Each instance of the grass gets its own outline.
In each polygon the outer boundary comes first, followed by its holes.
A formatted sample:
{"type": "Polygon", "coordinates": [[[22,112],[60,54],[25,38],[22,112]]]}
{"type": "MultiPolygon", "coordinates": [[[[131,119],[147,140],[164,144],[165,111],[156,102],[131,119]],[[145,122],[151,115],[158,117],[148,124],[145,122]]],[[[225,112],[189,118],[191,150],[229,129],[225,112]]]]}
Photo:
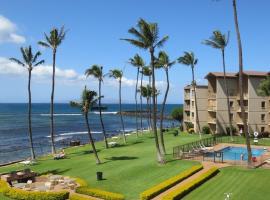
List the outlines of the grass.
{"type": "MultiPolygon", "coordinates": [[[[70,148],[65,151],[68,156],[68,159],[58,160],[54,160],[50,157],[47,156],[39,159],[36,165],[31,166],[31,169],[40,173],[45,173],[52,172],[58,174],[66,175],[83,178],[88,182],[90,186],[114,192],[121,193],[129,200],[136,200],[141,192],[187,169],[196,164],[198,162],[173,160],[171,155],[173,146],[190,142],[199,139],[199,135],[189,135],[181,132],[180,136],[175,137],[171,134],[165,134],[165,138],[168,154],[166,157],[168,161],[166,165],[158,165],[156,161],[156,155],[154,145],[154,139],[150,134],[146,134],[138,138],[134,135],[128,137],[128,144],[113,148],[108,149],[104,149],[102,142],[97,142],[97,146],[100,158],[104,163],[96,166],[93,154],[90,151],[90,146],[70,148]],[[101,170],[104,174],[104,180],[100,181],[96,181],[96,172],[101,170]]],[[[20,164],[15,164],[10,166],[0,168],[0,172],[8,172],[14,170],[18,170],[26,168],[20,164]]]]}
{"type": "Polygon", "coordinates": [[[264,169],[254,169],[250,170],[238,167],[226,167],[228,168],[221,169],[220,173],[186,196],[183,200],[216,200],[225,199],[225,193],[232,193],[231,199],[259,200],[263,200],[267,199],[270,195],[269,186],[270,174],[270,170],[264,169]]]}
{"type": "MultiPolygon", "coordinates": [[[[225,136],[224,138],[223,136],[223,142],[225,142],[239,144],[245,144],[245,137],[237,136],[235,136],[233,137],[234,141],[232,142],[230,141],[230,137],[229,136],[225,136]]],[[[258,144],[254,144],[254,138],[250,138],[250,141],[251,145],[267,146],[270,146],[270,138],[260,138],[258,144]]]]}

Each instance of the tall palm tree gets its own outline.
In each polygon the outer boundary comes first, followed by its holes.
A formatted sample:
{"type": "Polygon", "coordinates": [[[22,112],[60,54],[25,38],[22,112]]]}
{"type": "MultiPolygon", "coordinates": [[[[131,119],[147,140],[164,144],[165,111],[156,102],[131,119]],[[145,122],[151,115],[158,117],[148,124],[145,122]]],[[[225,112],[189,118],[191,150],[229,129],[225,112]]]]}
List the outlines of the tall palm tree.
{"type": "Polygon", "coordinates": [[[194,72],[195,65],[197,64],[198,60],[195,56],[193,52],[184,52],[184,54],[183,56],[178,58],[178,62],[181,64],[188,66],[190,66],[192,71],[192,85],[194,93],[195,103],[196,121],[196,122],[198,129],[200,137],[201,139],[201,132],[199,120],[198,111],[197,101],[196,88],[196,84],[194,72]]]}
{"type": "Polygon", "coordinates": [[[90,110],[91,110],[92,106],[96,105],[99,98],[98,96],[97,98],[97,93],[94,91],[88,90],[85,85],[85,87],[82,93],[81,100],[82,101],[78,102],[71,101],[70,104],[72,107],[76,107],[80,108],[84,115],[85,120],[89,138],[96,161],[96,164],[100,164],[101,163],[95,146],[94,141],[92,137],[91,131],[89,123],[88,115],[90,110]]]}
{"type": "MultiPolygon", "coordinates": [[[[149,100],[151,96],[149,95],[151,95],[148,91],[148,89],[149,85],[145,86],[141,86],[139,90],[140,93],[142,97],[146,99],[147,108],[149,109],[149,100]]],[[[148,117],[148,121],[147,119],[149,130],[150,128],[150,121],[148,117]]]]}
{"type": "Polygon", "coordinates": [[[49,48],[52,50],[53,54],[53,63],[52,82],[51,99],[50,112],[50,132],[52,148],[52,154],[55,154],[55,150],[54,133],[54,100],[55,80],[55,71],[56,55],[58,47],[60,46],[66,35],[66,32],[63,25],[61,28],[62,29],[53,28],[48,35],[45,33],[44,32],[45,40],[46,41],[39,41],[38,44],[44,47],[49,48]]]}
{"type": "Polygon", "coordinates": [[[251,161],[252,155],[251,151],[250,140],[248,132],[247,120],[245,116],[244,100],[243,91],[243,63],[242,48],[241,37],[239,28],[238,19],[237,9],[236,0],[233,0],[233,4],[234,20],[237,37],[238,46],[239,62],[239,85],[240,99],[241,115],[243,122],[244,126],[244,130],[246,141],[247,150],[248,154],[248,166],[251,167],[251,161]]]}
{"type": "Polygon", "coordinates": [[[175,61],[173,61],[171,62],[168,55],[167,55],[165,51],[160,51],[158,57],[157,66],[158,68],[161,67],[165,70],[167,85],[166,90],[162,104],[162,106],[160,116],[160,133],[161,149],[164,154],[166,153],[165,143],[164,141],[163,130],[163,126],[164,112],[166,103],[169,90],[170,86],[169,75],[169,68],[173,66],[175,63],[175,61]]]}
{"type": "MultiPolygon", "coordinates": [[[[149,86],[150,88],[151,83],[151,79],[152,73],[151,68],[147,66],[146,66],[142,68],[142,71],[143,75],[148,77],[149,86]]],[[[151,129],[153,129],[152,123],[151,110],[151,99],[150,97],[148,104],[148,115],[151,129]]]]}
{"type": "Polygon", "coordinates": [[[110,70],[109,75],[109,76],[114,78],[118,80],[119,82],[119,108],[121,122],[122,128],[123,133],[122,131],[124,142],[125,144],[126,142],[125,129],[122,113],[122,97],[121,93],[122,89],[122,83],[123,71],[118,69],[112,69],[114,70],[110,70]]]}
{"type": "Polygon", "coordinates": [[[20,49],[22,56],[22,61],[18,59],[14,58],[10,58],[10,60],[20,65],[28,70],[28,126],[29,136],[29,140],[31,155],[32,160],[35,159],[35,155],[33,143],[32,132],[32,127],[31,116],[32,112],[31,87],[31,80],[32,70],[39,65],[43,64],[44,62],[44,60],[39,61],[37,60],[38,58],[41,54],[39,51],[35,53],[32,52],[32,49],[30,45],[27,49],[27,47],[25,48],[21,47],[20,49]]]}
{"type": "Polygon", "coordinates": [[[226,94],[227,104],[228,113],[229,125],[229,129],[230,133],[231,141],[233,141],[232,125],[231,112],[230,104],[229,93],[227,83],[227,79],[225,61],[225,49],[229,41],[229,32],[227,36],[224,34],[223,34],[218,30],[214,31],[213,30],[213,35],[208,39],[203,41],[203,43],[213,48],[221,50],[223,66],[223,73],[225,90],[226,94]]]}
{"type": "MultiPolygon", "coordinates": [[[[135,46],[145,50],[148,50],[150,54],[150,58],[151,62],[150,64],[152,72],[152,87],[154,91],[156,90],[155,81],[155,49],[163,46],[166,41],[168,40],[168,36],[162,37],[159,41],[159,31],[158,24],[156,23],[151,23],[147,22],[143,19],[139,19],[136,29],[135,27],[130,28],[128,32],[136,39],[122,39],[124,40],[135,46]]],[[[152,95],[152,101],[153,107],[152,111],[153,119],[153,131],[155,140],[155,144],[157,153],[157,161],[160,163],[165,163],[164,157],[161,152],[159,146],[159,142],[157,132],[157,107],[156,96],[154,92],[152,95]]]]}
{"type": "Polygon", "coordinates": [[[110,147],[108,145],[107,138],[104,125],[102,116],[101,99],[103,96],[101,94],[101,85],[103,81],[104,76],[103,73],[103,67],[98,65],[93,65],[85,71],[85,73],[86,77],[91,76],[97,79],[98,81],[98,93],[99,97],[98,99],[99,113],[100,121],[102,128],[103,137],[104,137],[105,146],[106,148],[110,147]]]}
{"type": "Polygon", "coordinates": [[[134,57],[129,59],[129,63],[133,66],[137,68],[136,84],[135,93],[136,112],[136,133],[138,138],[138,128],[139,130],[138,125],[138,98],[137,100],[138,89],[139,73],[141,68],[145,66],[145,63],[142,57],[137,54],[134,57]]]}

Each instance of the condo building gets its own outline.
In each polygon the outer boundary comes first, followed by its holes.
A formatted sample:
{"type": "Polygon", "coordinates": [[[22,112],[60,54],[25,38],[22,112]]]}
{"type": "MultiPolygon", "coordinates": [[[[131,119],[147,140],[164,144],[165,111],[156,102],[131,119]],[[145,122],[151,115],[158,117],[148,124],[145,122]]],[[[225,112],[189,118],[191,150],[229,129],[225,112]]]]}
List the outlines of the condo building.
{"type": "MultiPolygon", "coordinates": [[[[208,85],[197,85],[195,89],[197,98],[197,105],[200,127],[209,126],[210,130],[212,134],[219,133],[226,133],[226,127],[229,127],[229,121],[225,86],[223,73],[219,72],[211,72],[204,77],[208,80],[208,85]]],[[[248,125],[249,134],[255,131],[260,132],[270,131],[270,97],[258,96],[257,90],[260,82],[270,75],[270,72],[245,71],[243,77],[243,89],[244,97],[245,115],[248,125]]],[[[240,103],[239,86],[238,88],[239,80],[238,73],[226,73],[227,84],[229,96],[230,113],[232,121],[232,125],[236,128],[238,132],[242,129],[243,131],[243,121],[241,115],[240,103]]],[[[184,129],[187,130],[192,123],[195,130],[198,131],[198,125],[196,122],[196,116],[194,92],[192,85],[189,85],[184,88],[184,110],[183,119],[184,129]]]]}

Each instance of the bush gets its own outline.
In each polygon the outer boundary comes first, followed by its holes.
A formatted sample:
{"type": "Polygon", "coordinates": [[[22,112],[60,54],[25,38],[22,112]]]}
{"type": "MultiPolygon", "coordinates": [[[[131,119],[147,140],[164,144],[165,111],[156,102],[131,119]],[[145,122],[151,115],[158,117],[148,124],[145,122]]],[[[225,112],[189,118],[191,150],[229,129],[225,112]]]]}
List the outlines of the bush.
{"type": "Polygon", "coordinates": [[[266,132],[261,132],[259,136],[259,137],[264,138],[268,138],[270,136],[270,132],[264,131],[266,132]]]}
{"type": "MultiPolygon", "coordinates": [[[[236,135],[237,131],[237,130],[233,125],[232,128],[232,134],[235,135],[236,135]]],[[[230,128],[228,125],[226,128],[226,134],[229,135],[230,135],[230,128]]]]}
{"type": "Polygon", "coordinates": [[[184,196],[202,184],[212,177],[216,175],[219,171],[218,168],[214,167],[212,167],[212,168],[202,174],[192,181],[188,182],[185,184],[181,186],[180,186],[174,190],[163,197],[162,200],[175,200],[183,198],[184,196]]]}
{"type": "Polygon", "coordinates": [[[88,183],[84,180],[80,178],[75,178],[77,183],[81,186],[88,186],[88,183]]]}
{"type": "Polygon", "coordinates": [[[178,108],[174,108],[171,114],[171,115],[173,119],[179,121],[180,123],[183,119],[183,107],[176,107],[178,108]]]}
{"type": "Polygon", "coordinates": [[[183,126],[184,125],[180,124],[179,128],[181,132],[184,130],[183,126]]]}
{"type": "Polygon", "coordinates": [[[194,166],[187,170],[161,183],[145,191],[140,194],[140,199],[143,200],[149,200],[160,194],[180,182],[197,172],[203,168],[201,165],[196,165],[198,166],[194,166]]]}
{"type": "Polygon", "coordinates": [[[189,128],[188,130],[188,134],[189,132],[190,134],[195,133],[195,132],[194,128],[189,128]]]}
{"type": "Polygon", "coordinates": [[[178,130],[173,130],[173,134],[174,136],[178,136],[179,133],[178,130]]]}
{"type": "Polygon", "coordinates": [[[210,134],[210,127],[208,126],[203,126],[202,131],[203,134],[210,134]]]}
{"type": "Polygon", "coordinates": [[[194,128],[194,124],[190,122],[187,122],[186,124],[187,130],[191,128],[194,128]]]}
{"type": "Polygon", "coordinates": [[[79,194],[74,193],[70,195],[69,200],[95,200],[96,198],[84,196],[79,195],[79,194]]]}
{"type": "Polygon", "coordinates": [[[84,186],[76,188],[76,193],[83,194],[99,198],[106,200],[123,200],[125,199],[123,195],[122,194],[114,193],[97,189],[93,188],[85,187],[87,186],[84,186]]]}

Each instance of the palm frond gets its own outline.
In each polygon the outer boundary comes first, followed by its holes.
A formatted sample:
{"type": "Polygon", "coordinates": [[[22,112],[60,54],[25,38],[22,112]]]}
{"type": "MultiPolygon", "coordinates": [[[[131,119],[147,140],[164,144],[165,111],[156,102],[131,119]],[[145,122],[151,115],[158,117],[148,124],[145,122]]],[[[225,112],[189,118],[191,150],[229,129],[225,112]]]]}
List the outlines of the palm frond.
{"type": "Polygon", "coordinates": [[[158,43],[154,46],[158,47],[162,47],[169,38],[169,36],[167,36],[163,37],[159,42],[156,42],[158,43]]]}
{"type": "Polygon", "coordinates": [[[41,56],[41,52],[39,50],[34,56],[32,60],[33,63],[35,63],[38,57],[41,56]]]}
{"type": "Polygon", "coordinates": [[[15,58],[9,58],[9,60],[14,62],[24,67],[25,67],[25,64],[19,60],[15,58]]]}
{"type": "Polygon", "coordinates": [[[147,47],[143,42],[136,40],[132,39],[128,39],[122,38],[124,39],[120,39],[126,41],[135,46],[143,49],[147,49],[147,47]]]}
{"type": "Polygon", "coordinates": [[[44,47],[49,48],[51,47],[49,44],[43,41],[39,41],[38,44],[44,47]]]}
{"type": "Polygon", "coordinates": [[[42,60],[34,64],[34,68],[35,67],[37,66],[45,63],[45,60],[42,60]]]}

